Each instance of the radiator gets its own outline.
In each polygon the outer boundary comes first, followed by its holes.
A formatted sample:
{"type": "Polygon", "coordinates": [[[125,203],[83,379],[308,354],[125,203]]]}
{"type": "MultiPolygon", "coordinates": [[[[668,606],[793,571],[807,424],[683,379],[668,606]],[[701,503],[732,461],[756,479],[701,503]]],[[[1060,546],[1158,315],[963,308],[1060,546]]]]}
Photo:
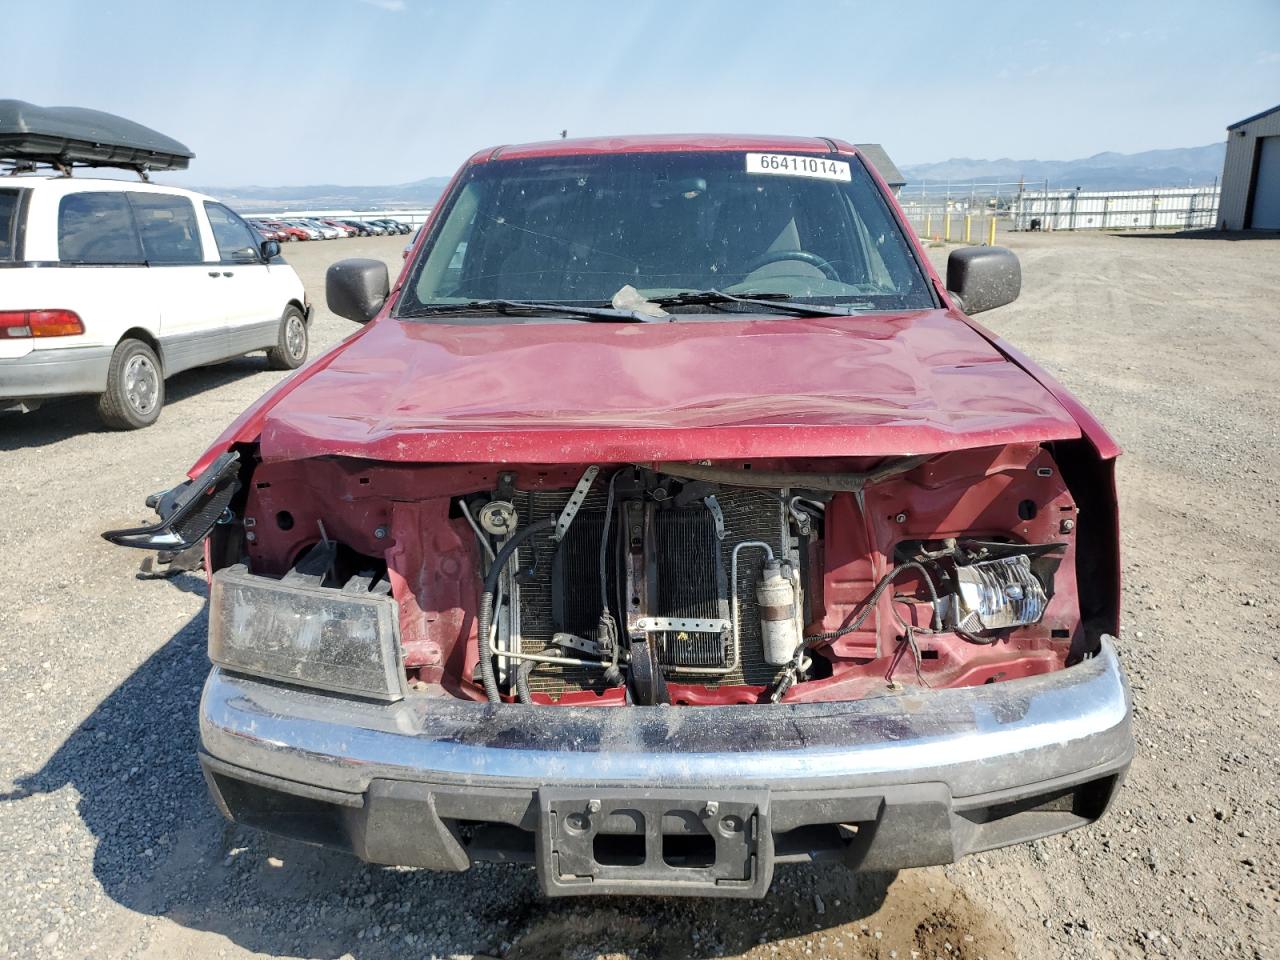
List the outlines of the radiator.
{"type": "MultiPolygon", "coordinates": [[[[663,616],[729,619],[730,552],[738,542],[761,540],[785,557],[788,538],[784,505],[779,495],[767,491],[733,490],[715,494],[724,519],[725,538],[716,540],[714,518],[700,503],[681,510],[661,510],[654,513],[652,559],[657,609],[649,613],[663,616]]],[[[522,652],[540,652],[549,646],[554,632],[564,631],[595,639],[602,606],[599,553],[607,497],[603,483],[587,496],[565,539],[558,547],[550,533],[535,538],[519,550],[514,629],[522,652]]],[[[722,684],[768,684],[777,670],[763,662],[755,586],[764,560],[761,550],[741,553],[738,572],[740,627],[740,657],[735,671],[722,675],[682,673],[681,667],[714,667],[726,662],[729,639],[710,634],[655,634],[655,651],[669,680],[715,686],[722,684]]],[[[601,670],[540,663],[530,677],[530,689],[556,696],[566,691],[602,689],[601,670]]],[[[559,514],[570,492],[520,492],[515,501],[523,524],[559,514]]],[[[616,528],[621,504],[616,502],[608,563],[609,597],[617,597],[618,584],[616,528]]],[[[620,625],[626,620],[614,609],[620,625]]]]}

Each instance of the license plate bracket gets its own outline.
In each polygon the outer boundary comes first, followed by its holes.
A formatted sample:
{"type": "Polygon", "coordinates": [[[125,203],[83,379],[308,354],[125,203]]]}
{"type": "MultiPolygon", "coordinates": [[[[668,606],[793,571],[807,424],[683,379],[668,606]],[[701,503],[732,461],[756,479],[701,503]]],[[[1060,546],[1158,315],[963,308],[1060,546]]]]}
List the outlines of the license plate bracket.
{"type": "Polygon", "coordinates": [[[544,893],[550,896],[598,894],[653,894],[740,897],[763,897],[771,881],[773,861],[767,790],[716,791],[643,789],[627,791],[548,788],[539,791],[538,867],[544,893]]]}

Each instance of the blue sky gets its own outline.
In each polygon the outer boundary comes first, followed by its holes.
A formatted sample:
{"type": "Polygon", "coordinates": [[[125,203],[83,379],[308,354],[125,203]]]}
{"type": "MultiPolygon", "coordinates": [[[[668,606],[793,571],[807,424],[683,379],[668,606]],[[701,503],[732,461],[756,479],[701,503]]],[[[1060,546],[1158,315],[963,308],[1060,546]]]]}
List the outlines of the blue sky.
{"type": "Polygon", "coordinates": [[[448,173],[479,147],[555,136],[670,131],[805,133],[884,143],[898,162],[942,160],[952,156],[1069,159],[1099,152],[1194,146],[1223,139],[1225,125],[1280,102],[1280,0],[1039,3],[856,2],[852,0],[648,0],[538,3],[513,0],[226,0],[218,3],[42,2],[6,5],[5,80],[2,95],[46,105],[74,104],[120,113],[184,141],[198,154],[183,182],[209,184],[395,183],[448,173]]]}

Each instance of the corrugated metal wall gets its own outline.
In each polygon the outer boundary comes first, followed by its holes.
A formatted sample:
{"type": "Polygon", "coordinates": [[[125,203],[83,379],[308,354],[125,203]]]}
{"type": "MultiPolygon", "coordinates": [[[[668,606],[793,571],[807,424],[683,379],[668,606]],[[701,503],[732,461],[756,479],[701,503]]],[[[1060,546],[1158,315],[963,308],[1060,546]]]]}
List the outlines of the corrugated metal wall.
{"type": "Polygon", "coordinates": [[[1269,136],[1280,136],[1280,108],[1273,112],[1240,127],[1228,131],[1227,148],[1222,181],[1222,196],[1217,225],[1232,230],[1244,229],[1255,158],[1259,138],[1269,136]]]}

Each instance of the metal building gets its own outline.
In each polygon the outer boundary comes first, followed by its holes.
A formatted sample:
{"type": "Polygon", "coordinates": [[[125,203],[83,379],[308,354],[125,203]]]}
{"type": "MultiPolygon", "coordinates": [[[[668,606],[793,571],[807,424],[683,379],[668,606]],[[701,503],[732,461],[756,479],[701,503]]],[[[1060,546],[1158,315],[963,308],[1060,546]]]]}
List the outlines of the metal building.
{"type": "Polygon", "coordinates": [[[880,144],[865,143],[854,145],[877,171],[897,196],[906,182],[905,177],[880,144]]]}
{"type": "Polygon", "coordinates": [[[1219,228],[1233,230],[1260,229],[1280,230],[1280,104],[1229,126],[1218,220],[1219,228]]]}

